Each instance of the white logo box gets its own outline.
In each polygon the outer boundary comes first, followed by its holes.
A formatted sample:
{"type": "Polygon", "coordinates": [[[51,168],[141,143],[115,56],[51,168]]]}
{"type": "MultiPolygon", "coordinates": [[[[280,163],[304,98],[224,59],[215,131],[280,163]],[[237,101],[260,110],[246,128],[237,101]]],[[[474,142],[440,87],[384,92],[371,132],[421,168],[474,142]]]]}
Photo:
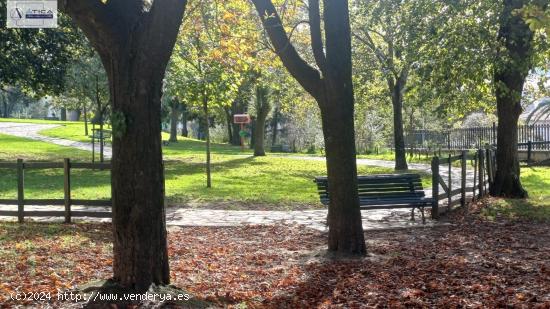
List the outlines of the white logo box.
{"type": "Polygon", "coordinates": [[[9,28],[57,28],[58,13],[57,8],[57,0],[7,0],[7,13],[6,26],[9,28]]]}

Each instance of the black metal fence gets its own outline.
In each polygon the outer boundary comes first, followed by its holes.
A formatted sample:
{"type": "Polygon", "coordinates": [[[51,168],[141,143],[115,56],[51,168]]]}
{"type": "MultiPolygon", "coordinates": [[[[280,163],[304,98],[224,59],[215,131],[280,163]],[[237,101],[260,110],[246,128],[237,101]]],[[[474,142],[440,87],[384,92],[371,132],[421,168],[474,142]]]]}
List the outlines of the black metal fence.
{"type": "MultiPolygon", "coordinates": [[[[497,139],[497,129],[495,124],[491,127],[478,127],[454,129],[441,131],[423,130],[415,130],[407,134],[405,139],[407,148],[441,148],[454,150],[469,149],[477,149],[482,148],[486,145],[496,145],[497,139]]],[[[550,124],[541,124],[539,125],[520,125],[518,128],[518,149],[527,150],[529,141],[531,142],[532,150],[550,150],[550,143],[543,142],[550,142],[550,124]]]]}

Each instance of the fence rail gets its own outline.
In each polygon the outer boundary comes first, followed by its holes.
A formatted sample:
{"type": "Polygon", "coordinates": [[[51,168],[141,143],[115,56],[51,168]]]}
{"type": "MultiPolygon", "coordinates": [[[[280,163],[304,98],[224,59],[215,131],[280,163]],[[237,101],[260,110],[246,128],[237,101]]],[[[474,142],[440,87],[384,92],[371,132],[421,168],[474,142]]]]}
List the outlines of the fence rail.
{"type": "MultiPolygon", "coordinates": [[[[479,149],[484,147],[484,145],[496,145],[497,141],[497,131],[496,124],[490,127],[478,127],[453,129],[440,131],[424,130],[415,130],[408,133],[405,139],[408,148],[414,147],[415,148],[426,147],[437,148],[446,148],[451,150],[474,149],[479,149]]],[[[550,124],[541,124],[537,125],[522,125],[518,126],[518,149],[526,150],[530,141],[534,150],[550,150],[550,124]]]]}
{"type": "Polygon", "coordinates": [[[0,216],[17,216],[19,222],[23,222],[25,217],[60,216],[65,218],[65,222],[70,223],[73,217],[87,217],[110,218],[112,212],[98,211],[76,211],[71,209],[71,205],[86,206],[95,206],[112,207],[112,200],[93,200],[71,199],[71,169],[78,169],[111,170],[111,163],[73,163],[67,158],[62,162],[57,163],[47,162],[25,162],[21,159],[17,159],[17,163],[0,163],[0,169],[16,169],[17,173],[17,199],[0,199],[0,205],[18,205],[17,211],[0,211],[0,216]],[[25,199],[25,182],[24,171],[31,169],[63,169],[64,185],[64,199],[25,199]],[[65,206],[64,211],[25,211],[25,205],[41,206],[50,205],[65,206]]]}
{"type": "Polygon", "coordinates": [[[460,155],[454,156],[450,155],[446,158],[441,158],[438,156],[434,156],[431,163],[432,175],[432,194],[434,201],[432,213],[434,218],[438,218],[440,212],[439,205],[439,201],[447,201],[446,211],[450,211],[457,205],[465,206],[469,202],[482,197],[488,194],[488,185],[494,180],[496,169],[495,153],[493,149],[479,149],[474,154],[462,149],[460,155]],[[458,188],[453,188],[453,163],[460,160],[460,184],[458,188]],[[469,159],[472,163],[474,173],[469,175],[467,169],[469,159]],[[440,172],[442,166],[447,169],[448,173],[446,177],[442,176],[440,172]],[[440,186],[444,190],[440,194],[440,186]],[[469,176],[471,182],[467,181],[469,176]],[[471,195],[467,194],[471,191],[471,195]]]}

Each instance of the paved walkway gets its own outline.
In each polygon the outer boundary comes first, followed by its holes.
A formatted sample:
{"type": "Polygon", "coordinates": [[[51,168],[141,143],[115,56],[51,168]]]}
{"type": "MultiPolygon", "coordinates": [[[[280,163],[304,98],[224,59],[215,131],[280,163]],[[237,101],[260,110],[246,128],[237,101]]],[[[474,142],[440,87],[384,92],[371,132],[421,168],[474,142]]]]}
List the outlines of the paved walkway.
{"type": "MultiPolygon", "coordinates": [[[[327,210],[279,211],[257,211],[223,210],[196,209],[168,207],[166,217],[167,225],[184,227],[189,226],[200,226],[223,227],[247,225],[295,224],[299,224],[316,230],[327,231],[326,222],[327,210]]],[[[430,227],[443,224],[428,219],[423,226],[419,212],[415,211],[415,221],[411,221],[410,210],[375,210],[373,211],[362,211],[363,226],[364,230],[379,230],[421,227],[430,227]]],[[[89,222],[111,222],[110,218],[98,218],[85,217],[81,218],[73,218],[74,222],[84,221],[89,222]]],[[[63,217],[33,217],[32,221],[47,222],[63,222],[63,217]]],[[[102,211],[110,211],[105,207],[85,207],[73,206],[71,210],[102,211]]],[[[46,206],[25,206],[25,211],[44,211],[46,206]]],[[[47,206],[48,211],[63,211],[63,206],[47,206]]],[[[17,221],[16,217],[0,217],[0,221],[17,221]]],[[[17,206],[0,206],[1,210],[16,210],[17,206]]]]}
{"type": "MultiPolygon", "coordinates": [[[[43,135],[39,133],[41,131],[58,127],[62,125],[50,124],[18,123],[4,122],[0,122],[0,133],[10,135],[46,142],[62,146],[66,146],[88,151],[92,151],[92,147],[91,142],[87,143],[51,137],[43,135]]],[[[104,150],[104,155],[106,158],[110,158],[112,154],[111,146],[105,145],[104,150]]],[[[95,147],[97,152],[99,153],[99,144],[96,144],[95,147]]]]}
{"type": "MultiPolygon", "coordinates": [[[[302,224],[315,229],[322,230],[326,229],[325,223],[327,214],[327,210],[281,211],[245,211],[198,209],[168,207],[167,212],[167,224],[174,226],[236,226],[244,224],[273,224],[279,222],[295,223],[302,224]]],[[[378,210],[362,211],[364,230],[423,227],[418,213],[416,221],[410,221],[410,209],[398,209],[396,210],[378,210]]],[[[44,136],[38,132],[59,126],[51,124],[37,124],[0,122],[0,133],[52,143],[58,145],[71,147],[91,151],[91,144],[44,136]]],[[[393,168],[395,163],[390,161],[367,159],[358,159],[356,164],[393,168]]],[[[425,164],[411,163],[408,168],[430,172],[430,165],[425,164]]],[[[453,187],[458,187],[460,179],[460,169],[452,168],[453,187]]],[[[285,157],[302,160],[325,161],[324,157],[298,156],[285,156],[285,157]]],[[[47,209],[43,206],[26,206],[25,210],[30,211],[47,209]]],[[[54,221],[63,220],[60,218],[44,217],[34,219],[40,221],[54,221]]],[[[110,146],[105,146],[105,157],[110,157],[112,152],[110,146]]],[[[441,174],[445,180],[448,176],[448,169],[442,167],[441,174]]],[[[99,211],[108,209],[100,207],[87,207],[86,211],[95,210],[99,211]]],[[[110,219],[85,218],[86,221],[109,221],[110,219]]],[[[438,223],[428,220],[426,226],[431,226],[438,223]]],[[[0,206],[1,210],[16,210],[5,206],[0,206]]],[[[431,196],[431,188],[425,189],[427,196],[431,196]]],[[[0,217],[0,220],[14,220],[16,218],[0,217]]],[[[47,210],[56,210],[56,206],[48,206],[47,210]]],[[[472,179],[471,170],[467,178],[472,179]]],[[[84,210],[75,206],[73,210],[84,210]]],[[[439,192],[443,192],[441,187],[439,192]]]]}

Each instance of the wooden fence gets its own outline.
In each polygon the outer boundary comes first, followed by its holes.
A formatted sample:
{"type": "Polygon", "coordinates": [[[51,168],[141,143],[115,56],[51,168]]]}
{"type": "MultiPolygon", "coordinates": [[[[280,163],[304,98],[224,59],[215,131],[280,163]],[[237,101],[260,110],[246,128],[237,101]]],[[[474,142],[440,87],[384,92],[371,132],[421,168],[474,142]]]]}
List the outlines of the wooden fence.
{"type": "Polygon", "coordinates": [[[62,162],[57,163],[43,162],[25,162],[21,159],[17,159],[17,163],[0,163],[0,169],[17,169],[17,199],[0,199],[0,205],[18,205],[17,211],[0,211],[0,216],[17,216],[19,222],[23,222],[26,216],[31,216],[35,217],[44,216],[64,216],[65,222],[70,223],[72,217],[88,217],[111,218],[111,212],[99,211],[75,211],[71,210],[71,205],[88,206],[99,206],[112,207],[111,200],[90,200],[72,199],[71,194],[71,169],[78,169],[111,170],[111,163],[74,163],[67,159],[62,162]],[[24,178],[25,170],[32,169],[64,169],[64,199],[25,199],[25,176],[24,178]],[[52,205],[65,206],[64,211],[25,211],[25,205],[32,205],[41,206],[52,205]]]}
{"type": "Polygon", "coordinates": [[[446,159],[434,156],[431,163],[432,175],[432,192],[434,199],[434,203],[432,212],[436,219],[440,213],[439,204],[440,201],[446,201],[446,212],[451,210],[458,205],[464,206],[468,203],[484,196],[488,193],[488,185],[493,182],[496,170],[495,150],[491,149],[480,149],[473,153],[463,150],[460,155],[453,156],[449,155],[446,159]],[[460,161],[460,185],[455,189],[453,185],[453,163],[460,161]],[[447,169],[448,175],[442,176],[440,173],[442,167],[447,169]],[[468,160],[473,168],[473,172],[468,173],[468,160]],[[440,193],[440,185],[444,191],[440,193]],[[468,181],[469,176],[471,181],[468,181]]]}
{"type": "MultiPolygon", "coordinates": [[[[407,148],[425,148],[430,147],[434,149],[441,148],[454,150],[471,149],[478,149],[483,147],[488,144],[491,145],[496,145],[497,141],[497,131],[496,124],[490,127],[478,127],[453,129],[440,131],[424,130],[416,130],[409,132],[405,138],[407,148]]],[[[532,143],[533,150],[550,150],[550,124],[541,124],[539,125],[522,125],[518,126],[518,149],[527,150],[528,142],[532,143]],[[547,143],[538,143],[540,142],[549,142],[547,143]]]]}

